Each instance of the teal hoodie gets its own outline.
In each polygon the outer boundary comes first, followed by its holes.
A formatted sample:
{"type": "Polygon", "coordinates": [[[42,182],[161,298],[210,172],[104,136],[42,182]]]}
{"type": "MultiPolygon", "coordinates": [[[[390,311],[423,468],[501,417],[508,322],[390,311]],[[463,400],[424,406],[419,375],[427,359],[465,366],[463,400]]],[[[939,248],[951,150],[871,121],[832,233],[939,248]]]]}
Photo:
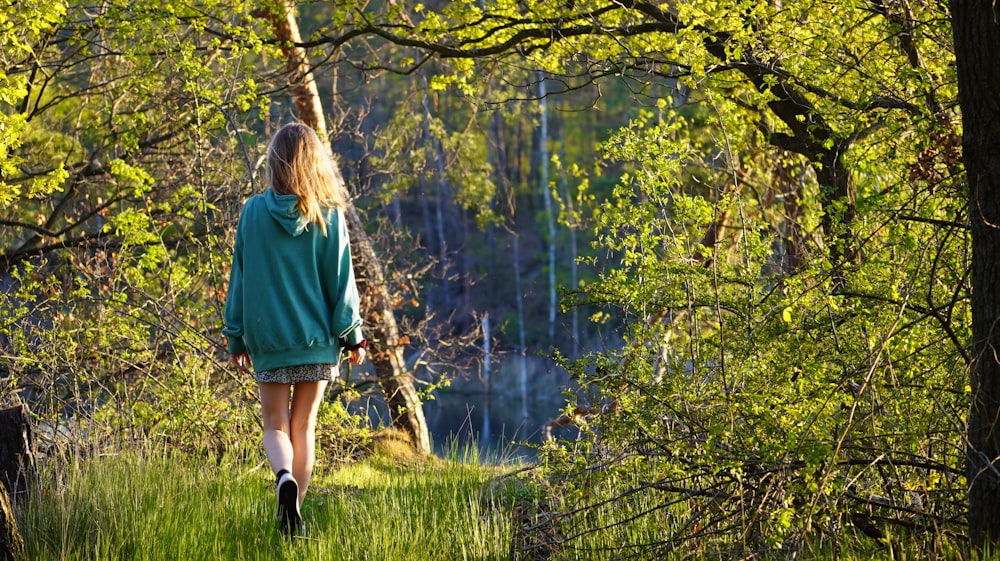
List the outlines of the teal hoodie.
{"type": "Polygon", "coordinates": [[[270,188],[261,195],[254,195],[244,205],[238,225],[226,303],[224,332],[230,354],[249,352],[256,372],[303,364],[339,364],[341,339],[352,345],[358,345],[362,340],[359,300],[352,263],[345,217],[341,209],[330,209],[327,213],[327,237],[316,224],[307,224],[296,208],[296,195],[278,195],[270,188]]]}

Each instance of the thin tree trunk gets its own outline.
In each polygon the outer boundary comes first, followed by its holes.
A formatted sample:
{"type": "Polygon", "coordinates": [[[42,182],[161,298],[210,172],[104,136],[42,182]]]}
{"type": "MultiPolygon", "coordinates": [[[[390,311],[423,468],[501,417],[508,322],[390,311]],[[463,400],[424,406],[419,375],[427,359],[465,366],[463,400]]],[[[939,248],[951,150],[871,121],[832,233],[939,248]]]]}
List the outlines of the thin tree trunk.
{"type": "Polygon", "coordinates": [[[439,179],[436,183],[435,194],[435,215],[436,233],[439,245],[438,264],[440,275],[441,310],[452,310],[451,295],[449,276],[448,244],[444,225],[445,221],[444,216],[444,211],[445,197],[444,192],[445,186],[439,174],[439,179]]]}
{"type": "MultiPolygon", "coordinates": [[[[345,212],[352,241],[353,256],[358,275],[363,305],[369,322],[369,336],[373,344],[370,357],[392,418],[393,425],[409,434],[416,450],[430,454],[430,439],[420,400],[413,383],[413,377],[406,366],[397,325],[380,262],[348,193],[338,165],[334,165],[337,176],[348,202],[345,212]]],[[[305,49],[295,45],[302,43],[292,4],[287,2],[283,15],[265,11],[271,23],[276,37],[283,45],[283,52],[294,84],[293,97],[298,117],[302,122],[312,127],[324,142],[329,146],[324,114],[317,86],[308,65],[305,49]]]]}
{"type": "MultiPolygon", "coordinates": [[[[423,229],[427,247],[428,258],[433,260],[435,254],[433,229],[432,225],[428,192],[427,178],[421,173],[419,179],[421,209],[424,226],[423,229]]],[[[424,283],[426,292],[424,299],[425,316],[431,317],[438,309],[437,303],[434,299],[434,292],[429,283],[424,283]]]]}
{"type": "Polygon", "coordinates": [[[1000,544],[1000,427],[998,420],[1000,404],[1000,331],[996,327],[1000,312],[1000,213],[1000,112],[1000,16],[994,1],[951,0],[951,7],[961,112],[963,121],[962,149],[969,188],[968,214],[972,238],[972,362],[970,372],[971,398],[967,427],[968,516],[970,540],[977,549],[995,551],[1000,544]]]}
{"type": "Polygon", "coordinates": [[[394,194],[392,199],[391,206],[391,211],[393,223],[399,229],[403,228],[401,203],[398,195],[394,194]]]}
{"type": "Polygon", "coordinates": [[[513,254],[513,261],[515,281],[515,293],[518,323],[519,333],[519,383],[521,394],[522,418],[527,418],[527,372],[525,355],[526,351],[526,344],[523,295],[521,285],[521,275],[519,242],[519,238],[517,232],[512,232],[513,254]]]}
{"type": "Polygon", "coordinates": [[[491,392],[491,367],[492,369],[491,330],[489,311],[484,313],[482,322],[483,344],[483,362],[481,378],[484,386],[484,391],[488,396],[491,392]]]}
{"type": "Polygon", "coordinates": [[[423,98],[424,118],[424,130],[425,142],[430,143],[436,155],[435,164],[437,175],[435,194],[435,232],[438,242],[438,269],[440,278],[441,310],[452,310],[451,295],[448,268],[448,239],[445,229],[445,206],[449,199],[447,189],[447,182],[444,164],[445,156],[440,142],[435,139],[431,132],[430,123],[432,116],[426,91],[423,98]]]}
{"type": "Polygon", "coordinates": [[[460,298],[460,308],[465,315],[471,314],[473,310],[472,294],[473,290],[472,276],[473,258],[470,254],[469,248],[470,232],[470,222],[468,211],[464,209],[459,210],[461,229],[461,237],[459,241],[459,250],[456,254],[460,276],[460,285],[461,289],[460,298]]]}
{"type": "MultiPolygon", "coordinates": [[[[495,111],[492,117],[489,132],[492,136],[492,140],[489,144],[490,148],[487,153],[489,162],[497,185],[502,187],[507,185],[507,167],[504,159],[499,111],[495,111]]],[[[497,294],[500,280],[497,271],[497,256],[496,241],[494,233],[495,229],[491,221],[486,228],[486,232],[489,261],[488,271],[489,287],[489,294],[497,294]]],[[[491,199],[490,208],[494,209],[495,202],[491,199]]]]}
{"type": "Polygon", "coordinates": [[[548,164],[549,160],[548,147],[548,133],[547,104],[544,74],[539,71],[540,123],[539,154],[539,182],[543,197],[546,216],[547,229],[549,295],[548,332],[550,345],[555,345],[555,326],[557,303],[556,276],[555,270],[556,258],[555,220],[553,213],[553,208],[551,191],[549,187],[548,164]]]}

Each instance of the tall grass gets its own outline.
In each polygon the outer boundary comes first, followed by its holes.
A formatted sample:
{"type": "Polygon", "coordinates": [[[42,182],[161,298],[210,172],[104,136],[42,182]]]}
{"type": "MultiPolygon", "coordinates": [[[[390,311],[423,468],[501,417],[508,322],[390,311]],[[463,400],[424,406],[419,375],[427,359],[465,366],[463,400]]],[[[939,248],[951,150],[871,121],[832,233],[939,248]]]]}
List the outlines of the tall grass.
{"type": "MultiPolygon", "coordinates": [[[[566,561],[757,558],[762,559],[829,559],[905,561],[924,559],[968,559],[967,551],[956,541],[919,534],[894,534],[881,541],[843,536],[835,543],[820,536],[807,536],[796,553],[778,548],[749,555],[747,550],[719,551],[700,540],[685,503],[665,507],[662,496],[636,493],[583,511],[572,497],[538,496],[538,490],[518,478],[497,478],[500,473],[511,470],[480,461],[473,448],[451,451],[444,460],[382,455],[344,466],[323,470],[314,480],[303,509],[308,535],[289,542],[277,530],[273,476],[262,460],[201,463],[189,456],[145,452],[103,456],[56,468],[48,466],[39,487],[21,511],[20,520],[30,560],[330,560],[496,561],[512,559],[566,561]],[[672,546],[681,533],[688,536],[672,546]]],[[[847,526],[841,532],[855,534],[847,526]]]]}
{"type": "Polygon", "coordinates": [[[728,519],[712,519],[695,505],[704,497],[694,496],[690,499],[670,502],[668,493],[636,491],[634,483],[615,488],[591,486],[587,491],[592,494],[584,498],[580,493],[549,493],[547,506],[559,516],[548,516],[543,512],[531,520],[536,535],[523,536],[515,531],[515,547],[523,551],[542,551],[548,561],[612,561],[723,560],[785,561],[793,559],[815,561],[958,561],[977,559],[1000,560],[1000,556],[976,557],[969,549],[963,537],[926,527],[880,526],[882,537],[876,538],[866,534],[848,520],[839,524],[797,533],[785,542],[765,545],[756,537],[748,534],[734,514],[728,519]],[[725,532],[744,531],[744,542],[726,540],[725,532]],[[556,535],[554,547],[538,539],[538,534],[556,535]]]}
{"type": "Polygon", "coordinates": [[[50,471],[23,510],[21,522],[30,560],[114,559],[129,560],[273,560],[277,559],[372,560],[406,559],[423,560],[496,560],[509,558],[510,516],[481,490],[496,474],[497,469],[459,461],[424,461],[402,465],[394,461],[375,459],[333,470],[315,478],[302,508],[308,535],[290,542],[277,531],[273,475],[263,463],[248,465],[227,461],[205,465],[190,458],[148,453],[98,457],[50,471]]]}

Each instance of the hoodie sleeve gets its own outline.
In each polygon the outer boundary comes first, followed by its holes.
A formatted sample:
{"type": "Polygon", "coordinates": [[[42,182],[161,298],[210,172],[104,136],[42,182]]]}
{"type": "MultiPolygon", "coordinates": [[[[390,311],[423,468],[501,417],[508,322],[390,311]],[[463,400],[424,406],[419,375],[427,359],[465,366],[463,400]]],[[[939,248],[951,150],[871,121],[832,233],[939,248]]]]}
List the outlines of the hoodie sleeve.
{"type": "Polygon", "coordinates": [[[223,332],[227,339],[227,346],[229,354],[236,354],[247,350],[243,337],[244,333],[243,263],[243,249],[244,245],[243,238],[244,218],[246,214],[246,206],[244,206],[238,224],[226,301],[224,316],[225,324],[223,332]]]}
{"type": "Polygon", "coordinates": [[[332,334],[349,345],[358,345],[363,339],[360,312],[360,300],[353,268],[349,236],[343,211],[338,208],[331,215],[336,221],[336,257],[326,264],[326,271],[329,282],[325,288],[329,301],[332,305],[332,334]]]}

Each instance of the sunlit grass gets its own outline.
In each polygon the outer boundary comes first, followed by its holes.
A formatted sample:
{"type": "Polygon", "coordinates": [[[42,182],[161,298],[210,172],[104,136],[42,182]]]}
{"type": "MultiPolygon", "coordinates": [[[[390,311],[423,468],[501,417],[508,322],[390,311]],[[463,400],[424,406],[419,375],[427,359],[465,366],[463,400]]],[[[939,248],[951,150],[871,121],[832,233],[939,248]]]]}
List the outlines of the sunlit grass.
{"type": "MultiPolygon", "coordinates": [[[[837,528],[835,533],[814,530],[797,533],[785,543],[764,544],[748,534],[743,542],[730,539],[725,532],[743,531],[736,518],[711,520],[715,527],[702,527],[701,522],[710,520],[686,501],[669,505],[659,496],[637,493],[611,502],[595,501],[599,505],[582,509],[577,505],[556,502],[552,507],[555,511],[572,514],[555,518],[549,533],[557,535],[563,541],[545,553],[548,561],[620,561],[753,559],[758,561],[795,559],[826,561],[960,561],[974,559],[1000,559],[992,556],[977,557],[971,553],[963,536],[934,532],[931,528],[915,530],[904,527],[881,527],[885,535],[878,539],[866,535],[853,525],[847,524],[837,528]]],[[[545,550],[545,544],[520,541],[515,537],[516,546],[523,549],[538,548],[545,550]]]]}
{"type": "MultiPolygon", "coordinates": [[[[302,508],[308,535],[290,542],[277,531],[273,475],[262,460],[201,462],[187,456],[155,453],[107,455],[55,468],[48,465],[19,519],[30,559],[39,560],[341,560],[489,561],[515,559],[585,560],[708,559],[732,558],[787,559],[792,551],[737,543],[722,552],[703,537],[687,501],[666,506],[658,493],[634,493],[606,503],[595,495],[588,499],[601,505],[583,510],[573,497],[544,496],[529,480],[536,473],[504,478],[518,466],[498,466],[479,457],[474,448],[455,448],[444,459],[402,454],[378,454],[363,461],[320,469],[302,508]]],[[[852,527],[843,527],[838,536],[804,536],[796,551],[798,559],[899,560],[968,558],[960,541],[927,534],[892,535],[881,543],[858,535],[852,527]]]]}
{"type": "Polygon", "coordinates": [[[303,508],[308,536],[289,542],[278,533],[274,517],[275,502],[272,473],[260,463],[249,465],[224,461],[220,465],[199,463],[191,459],[148,454],[98,457],[48,473],[23,512],[21,525],[31,560],[109,559],[156,560],[197,559],[253,560],[294,559],[355,560],[402,559],[437,560],[482,560],[509,558],[510,515],[481,490],[497,473],[497,468],[444,460],[404,463],[378,458],[329,471],[315,479],[303,508]]]}

